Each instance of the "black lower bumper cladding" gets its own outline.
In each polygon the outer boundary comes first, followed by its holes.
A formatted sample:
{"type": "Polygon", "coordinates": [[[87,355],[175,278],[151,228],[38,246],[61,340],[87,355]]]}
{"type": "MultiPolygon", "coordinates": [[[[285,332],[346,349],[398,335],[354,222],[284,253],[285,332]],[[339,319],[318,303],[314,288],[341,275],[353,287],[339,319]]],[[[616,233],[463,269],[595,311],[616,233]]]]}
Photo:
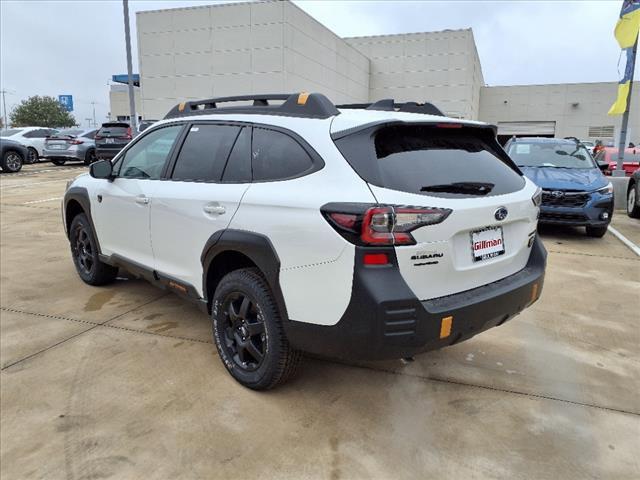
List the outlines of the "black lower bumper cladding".
{"type": "Polygon", "coordinates": [[[379,251],[387,253],[392,263],[388,266],[363,266],[362,258],[365,252],[370,253],[370,249],[356,246],[356,254],[352,297],[343,317],[336,325],[324,326],[291,320],[285,322],[285,330],[291,344],[296,348],[316,355],[355,360],[378,360],[408,357],[423,352],[458,343],[492,327],[500,325],[512,318],[539,298],[543,285],[547,253],[542,243],[537,237],[532,246],[529,260],[525,268],[508,277],[474,289],[448,296],[421,302],[417,299],[400,274],[393,248],[383,248],[379,251]]]}

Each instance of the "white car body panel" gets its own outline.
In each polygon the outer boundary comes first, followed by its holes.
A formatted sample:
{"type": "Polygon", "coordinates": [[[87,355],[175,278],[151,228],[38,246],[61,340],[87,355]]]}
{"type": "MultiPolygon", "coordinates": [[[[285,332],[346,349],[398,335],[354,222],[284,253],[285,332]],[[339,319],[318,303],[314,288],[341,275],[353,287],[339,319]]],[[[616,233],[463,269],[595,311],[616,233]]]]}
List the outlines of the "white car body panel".
{"type": "Polygon", "coordinates": [[[113,181],[101,180],[95,180],[90,188],[91,212],[101,249],[103,254],[108,255],[116,254],[136,263],[149,267],[154,266],[154,259],[151,247],[150,236],[150,214],[151,200],[159,182],[152,180],[117,178],[113,181]],[[141,203],[145,197],[149,203],[141,203]],[[98,196],[102,196],[102,201],[98,201],[98,196]]]}
{"type": "Polygon", "coordinates": [[[536,230],[538,208],[533,205],[532,198],[538,188],[527,178],[523,189],[509,194],[475,198],[454,199],[415,194],[371,186],[372,191],[380,203],[445,208],[453,209],[452,213],[441,224],[424,226],[411,232],[418,244],[407,246],[399,246],[395,248],[402,276],[419,300],[427,300],[461,292],[499,280],[515,273],[526,265],[530,252],[528,244],[530,234],[536,230]],[[502,226],[506,253],[490,259],[474,262],[472,258],[471,231],[497,225],[502,226]],[[411,259],[412,256],[430,255],[434,253],[443,254],[435,265],[415,265],[426,262],[411,259]],[[505,220],[497,221],[493,215],[499,207],[506,207],[509,213],[505,220]]]}
{"type": "Polygon", "coordinates": [[[35,149],[40,157],[44,156],[45,137],[39,138],[30,138],[23,136],[26,134],[33,131],[38,130],[45,128],[46,127],[20,127],[20,132],[4,138],[13,140],[18,142],[23,145],[27,147],[31,147],[35,149]]]}
{"type": "Polygon", "coordinates": [[[227,228],[250,184],[224,184],[172,181],[159,181],[151,203],[151,244],[155,259],[154,267],[158,272],[167,274],[195,287],[201,297],[203,295],[201,254],[204,246],[212,234],[219,230],[227,228]]]}

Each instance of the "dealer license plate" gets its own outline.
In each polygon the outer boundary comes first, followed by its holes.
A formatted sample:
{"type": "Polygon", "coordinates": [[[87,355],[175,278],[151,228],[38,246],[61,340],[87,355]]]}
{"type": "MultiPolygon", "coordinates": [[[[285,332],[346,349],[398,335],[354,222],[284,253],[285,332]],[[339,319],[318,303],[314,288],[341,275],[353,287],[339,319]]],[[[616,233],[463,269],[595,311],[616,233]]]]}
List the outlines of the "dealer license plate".
{"type": "Polygon", "coordinates": [[[496,227],[488,227],[471,232],[471,244],[473,260],[476,262],[493,258],[505,254],[503,232],[502,227],[498,226],[496,227]]]}
{"type": "Polygon", "coordinates": [[[105,139],[105,143],[112,144],[114,143],[114,139],[110,138],[106,138],[108,139],[105,139]]]}

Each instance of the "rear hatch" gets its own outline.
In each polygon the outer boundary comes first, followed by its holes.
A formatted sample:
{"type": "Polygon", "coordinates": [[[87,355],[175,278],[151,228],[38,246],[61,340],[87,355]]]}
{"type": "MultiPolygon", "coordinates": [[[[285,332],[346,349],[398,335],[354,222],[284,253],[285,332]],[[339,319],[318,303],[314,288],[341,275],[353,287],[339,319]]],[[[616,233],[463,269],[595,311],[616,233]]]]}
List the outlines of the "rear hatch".
{"type": "Polygon", "coordinates": [[[420,300],[427,300],[466,291],[501,279],[519,271],[526,265],[536,228],[538,209],[534,202],[539,202],[538,188],[523,176],[496,141],[494,130],[490,126],[449,123],[412,124],[397,122],[393,124],[376,125],[342,136],[334,134],[334,141],[343,155],[356,171],[369,185],[374,196],[380,204],[411,213],[410,207],[431,208],[446,213],[438,223],[420,226],[410,231],[411,244],[395,245],[399,268],[406,282],[420,300]]]}
{"type": "Polygon", "coordinates": [[[128,124],[124,123],[106,123],[100,128],[96,134],[94,140],[97,148],[104,149],[116,149],[118,150],[122,148],[131,141],[132,137],[131,130],[128,124]]]}
{"type": "Polygon", "coordinates": [[[78,139],[76,135],[72,134],[63,134],[59,133],[50,137],[47,137],[45,141],[45,149],[49,150],[62,151],[68,150],[72,145],[78,145],[84,142],[78,139]]]}

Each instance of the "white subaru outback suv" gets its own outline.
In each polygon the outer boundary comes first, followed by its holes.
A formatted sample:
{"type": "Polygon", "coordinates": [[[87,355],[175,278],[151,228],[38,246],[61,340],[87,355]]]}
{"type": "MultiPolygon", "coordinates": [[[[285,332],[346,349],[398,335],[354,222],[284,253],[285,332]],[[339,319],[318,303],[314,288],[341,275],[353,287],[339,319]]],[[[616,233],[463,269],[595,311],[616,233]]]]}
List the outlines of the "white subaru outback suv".
{"type": "Polygon", "coordinates": [[[102,285],[114,280],[119,267],[196,302],[211,316],[215,343],[224,365],[238,382],[253,389],[270,389],[293,375],[303,352],[347,359],[396,359],[458,343],[513,317],[540,297],[547,255],[536,233],[540,190],[525,178],[497,142],[495,128],[483,123],[446,118],[432,104],[398,104],[388,99],[368,105],[333,105],[324,95],[304,94],[231,97],[181,103],[112,159],[98,162],[69,185],[63,201],[63,219],[77,273],[86,284],[102,285]]]}

